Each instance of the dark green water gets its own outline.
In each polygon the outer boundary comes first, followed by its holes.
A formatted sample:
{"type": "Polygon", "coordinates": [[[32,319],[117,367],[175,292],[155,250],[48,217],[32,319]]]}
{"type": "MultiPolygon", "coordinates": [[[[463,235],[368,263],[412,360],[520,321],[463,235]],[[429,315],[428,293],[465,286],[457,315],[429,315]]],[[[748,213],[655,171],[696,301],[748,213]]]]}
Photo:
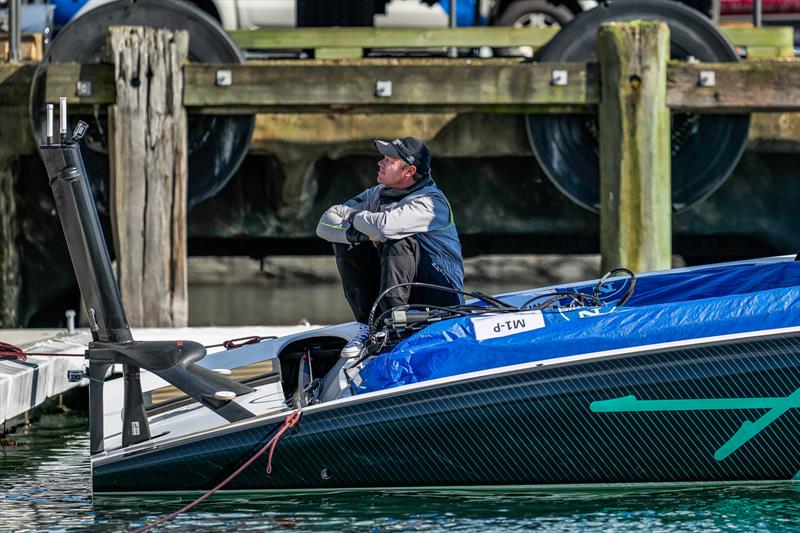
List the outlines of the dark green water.
{"type": "MultiPolygon", "coordinates": [[[[665,490],[618,488],[591,491],[529,492],[507,494],[456,492],[290,494],[285,496],[235,495],[213,497],[161,527],[165,530],[248,531],[267,530],[294,531],[396,531],[415,530],[426,531],[459,530],[466,531],[549,530],[736,531],[744,530],[797,531],[800,526],[800,485],[788,482],[768,485],[711,486],[665,490]]],[[[10,436],[18,444],[0,447],[0,530],[123,531],[139,527],[183,506],[190,499],[128,497],[91,499],[88,451],[88,424],[84,415],[47,415],[31,427],[10,436]]]]}

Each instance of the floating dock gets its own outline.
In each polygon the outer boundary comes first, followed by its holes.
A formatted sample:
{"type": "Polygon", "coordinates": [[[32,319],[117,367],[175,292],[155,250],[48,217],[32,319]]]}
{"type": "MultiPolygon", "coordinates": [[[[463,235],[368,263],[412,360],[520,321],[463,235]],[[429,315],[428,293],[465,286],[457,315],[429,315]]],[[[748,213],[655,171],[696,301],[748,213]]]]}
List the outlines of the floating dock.
{"type": "MultiPolygon", "coordinates": [[[[80,385],[67,381],[68,370],[83,370],[85,359],[74,355],[83,354],[92,338],[88,329],[80,329],[71,334],[64,330],[23,330],[1,329],[0,341],[20,346],[26,352],[65,354],[63,356],[29,357],[26,361],[0,360],[0,433],[24,421],[25,415],[44,402],[80,385]]],[[[179,340],[190,339],[208,346],[221,343],[227,340],[251,336],[269,337],[274,336],[278,337],[317,327],[313,326],[299,325],[295,326],[261,326],[182,328],[133,328],[132,332],[135,340],[179,340]]],[[[225,350],[221,347],[209,348],[209,353],[225,350]]]]}

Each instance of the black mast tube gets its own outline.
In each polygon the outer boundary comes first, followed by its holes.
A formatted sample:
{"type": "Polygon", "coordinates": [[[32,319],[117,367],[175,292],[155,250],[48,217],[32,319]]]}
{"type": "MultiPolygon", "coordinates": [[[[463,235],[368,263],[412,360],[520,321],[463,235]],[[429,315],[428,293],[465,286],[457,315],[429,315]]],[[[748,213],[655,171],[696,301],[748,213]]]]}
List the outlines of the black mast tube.
{"type": "Polygon", "coordinates": [[[132,338],[119,291],[111,267],[111,262],[100,225],[88,178],[77,142],[40,146],[40,152],[45,164],[77,279],[89,316],[92,334],[94,341],[122,343],[130,342],[132,338]]]}
{"type": "MultiPolygon", "coordinates": [[[[81,294],[89,314],[91,332],[94,341],[113,343],[131,343],[132,338],[100,224],[88,177],[76,139],[67,140],[66,99],[61,99],[60,144],[54,144],[52,106],[48,108],[47,119],[48,138],[45,145],[40,146],[40,153],[45,165],[81,294]]],[[[103,419],[103,385],[110,362],[93,361],[90,355],[88,373],[90,380],[89,388],[90,404],[90,453],[94,454],[102,451],[104,434],[103,419]]],[[[85,129],[85,124],[79,124],[76,137],[85,129]]],[[[150,438],[145,418],[144,437],[150,438]]],[[[141,397],[141,387],[136,387],[132,391],[138,390],[141,397]]],[[[135,375],[138,379],[138,368],[135,375]]]]}

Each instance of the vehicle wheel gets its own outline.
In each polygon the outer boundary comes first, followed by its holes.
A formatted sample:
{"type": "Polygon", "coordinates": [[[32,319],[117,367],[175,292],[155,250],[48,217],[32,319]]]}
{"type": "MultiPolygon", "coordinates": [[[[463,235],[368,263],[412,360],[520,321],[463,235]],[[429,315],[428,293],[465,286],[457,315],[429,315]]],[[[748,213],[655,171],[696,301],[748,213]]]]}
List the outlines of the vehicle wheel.
{"type": "MultiPolygon", "coordinates": [[[[543,62],[596,62],[596,34],[601,24],[609,21],[662,20],[669,25],[672,59],[687,59],[690,55],[703,62],[733,62],[739,59],[732,45],[707,18],[695,10],[679,3],[662,0],[620,1],[604,4],[580,14],[562,31],[536,53],[535,60],[543,62]]],[[[671,113],[672,199],[674,212],[685,211],[711,194],[728,178],[746,146],[750,116],[746,115],[671,113]]],[[[600,194],[598,125],[595,112],[590,114],[528,115],[526,121],[531,146],[542,168],[557,188],[578,204],[595,212],[599,212],[600,194]]]]}
{"type": "MultiPolygon", "coordinates": [[[[45,141],[45,97],[47,64],[52,63],[77,62],[82,64],[99,63],[105,59],[108,27],[112,25],[135,25],[188,30],[191,36],[189,43],[189,59],[194,62],[213,63],[243,63],[244,59],[239,49],[214,19],[191,3],[173,0],[118,0],[100,6],[73,20],[60,31],[37,68],[32,83],[29,112],[32,130],[40,144],[45,141]]],[[[254,116],[214,115],[188,115],[188,208],[216,194],[228,181],[247,153],[254,123],[254,116]]],[[[108,129],[106,109],[102,108],[91,114],[72,116],[70,122],[73,126],[79,119],[91,125],[84,143],[83,155],[100,212],[108,213],[109,162],[106,133],[108,129]]]]}
{"type": "MultiPolygon", "coordinates": [[[[546,0],[519,0],[511,3],[498,18],[495,25],[502,26],[509,26],[517,28],[548,28],[552,27],[563,28],[572,20],[573,16],[572,12],[564,6],[552,4],[546,0]]],[[[501,56],[512,56],[533,57],[534,51],[532,47],[525,46],[519,47],[498,49],[497,53],[501,56]]]]}
{"type": "Polygon", "coordinates": [[[571,11],[562,5],[556,5],[544,0],[520,0],[511,3],[497,19],[496,25],[502,26],[525,27],[564,27],[574,18],[571,11]]]}

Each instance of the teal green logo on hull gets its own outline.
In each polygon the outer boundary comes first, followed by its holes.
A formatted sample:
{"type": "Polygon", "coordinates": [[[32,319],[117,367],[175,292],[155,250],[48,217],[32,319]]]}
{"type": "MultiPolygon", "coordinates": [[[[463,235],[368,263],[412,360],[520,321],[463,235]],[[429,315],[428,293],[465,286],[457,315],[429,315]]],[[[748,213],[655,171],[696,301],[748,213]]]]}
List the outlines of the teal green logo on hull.
{"type": "MultiPolygon", "coordinates": [[[[592,402],[589,407],[591,411],[600,413],[688,411],[713,410],[765,409],[768,411],[755,421],[744,421],[739,430],[714,453],[715,459],[719,461],[723,460],[749,441],[790,409],[800,407],[800,389],[785,397],[767,398],[715,398],[676,400],[639,400],[634,395],[592,402]]],[[[800,471],[792,478],[800,481],[800,471]]]]}

